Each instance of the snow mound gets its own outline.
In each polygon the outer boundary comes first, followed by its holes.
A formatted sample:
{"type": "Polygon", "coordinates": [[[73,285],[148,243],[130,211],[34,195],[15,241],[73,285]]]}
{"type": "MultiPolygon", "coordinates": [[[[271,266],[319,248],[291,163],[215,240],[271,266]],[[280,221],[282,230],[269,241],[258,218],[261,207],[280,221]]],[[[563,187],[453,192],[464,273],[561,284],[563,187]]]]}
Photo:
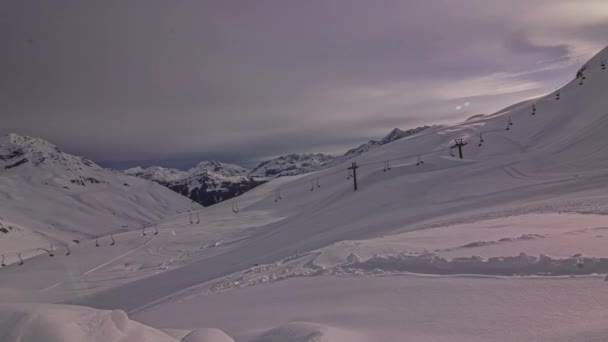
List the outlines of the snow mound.
{"type": "Polygon", "coordinates": [[[136,322],[129,319],[124,311],[120,310],[108,311],[76,306],[45,304],[1,304],[0,309],[0,340],[6,342],[77,342],[86,341],[93,342],[97,341],[134,342],[143,341],[166,342],[176,342],[177,340],[157,330],[136,322]]]}
{"type": "Polygon", "coordinates": [[[222,331],[218,329],[212,328],[203,328],[194,330],[180,340],[183,342],[234,342],[234,339],[233,339],[222,331]]]}
{"type": "Polygon", "coordinates": [[[253,339],[252,342],[341,342],[345,341],[354,342],[363,342],[368,340],[359,334],[346,330],[316,323],[302,322],[292,322],[267,331],[258,337],[253,339]]]}

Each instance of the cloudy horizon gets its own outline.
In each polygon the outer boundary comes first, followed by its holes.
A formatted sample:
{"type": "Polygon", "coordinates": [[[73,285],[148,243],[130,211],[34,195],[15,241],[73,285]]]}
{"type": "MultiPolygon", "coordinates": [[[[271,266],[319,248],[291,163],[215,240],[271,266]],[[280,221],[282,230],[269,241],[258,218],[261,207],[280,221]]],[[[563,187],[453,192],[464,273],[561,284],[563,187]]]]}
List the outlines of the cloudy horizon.
{"type": "Polygon", "coordinates": [[[344,0],[282,1],[278,0],[140,1],[94,1],[59,0],[53,1],[6,1],[0,4],[0,86],[1,134],[12,132],[44,138],[71,153],[85,156],[106,166],[121,167],[156,164],[185,168],[200,160],[212,159],[241,164],[289,153],[339,153],[372,139],[378,139],[396,127],[406,129],[427,124],[454,123],[480,113],[489,114],[511,104],[548,93],[573,78],[578,67],[608,44],[608,3],[599,0],[465,1],[380,1],[344,0]]]}

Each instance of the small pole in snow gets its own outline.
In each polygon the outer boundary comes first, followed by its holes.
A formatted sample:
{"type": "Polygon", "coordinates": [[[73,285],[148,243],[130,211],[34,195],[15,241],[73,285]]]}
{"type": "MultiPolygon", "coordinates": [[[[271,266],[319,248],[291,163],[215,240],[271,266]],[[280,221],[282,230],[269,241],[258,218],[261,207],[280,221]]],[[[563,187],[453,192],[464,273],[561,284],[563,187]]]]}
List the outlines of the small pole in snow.
{"type": "Polygon", "coordinates": [[[356,164],[356,162],[353,162],[351,167],[347,169],[352,170],[353,179],[354,187],[354,191],[357,191],[358,189],[357,178],[356,171],[359,167],[356,164]]]}
{"type": "Polygon", "coordinates": [[[462,147],[468,144],[464,142],[463,143],[463,138],[458,138],[460,139],[455,139],[455,144],[450,148],[455,148],[456,146],[459,150],[459,155],[460,159],[463,159],[463,152],[462,147]]]}

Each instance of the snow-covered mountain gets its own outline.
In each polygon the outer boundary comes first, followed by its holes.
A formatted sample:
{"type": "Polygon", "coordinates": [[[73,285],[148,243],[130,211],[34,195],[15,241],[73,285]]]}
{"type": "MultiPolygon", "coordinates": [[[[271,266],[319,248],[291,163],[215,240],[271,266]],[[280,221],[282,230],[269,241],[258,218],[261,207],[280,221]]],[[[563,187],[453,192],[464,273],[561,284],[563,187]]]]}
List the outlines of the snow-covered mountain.
{"type": "Polygon", "coordinates": [[[348,150],[343,156],[342,160],[353,158],[371,150],[384,145],[390,143],[394,141],[408,137],[418,133],[431,127],[432,126],[425,126],[409,129],[404,131],[397,128],[395,128],[389,133],[380,140],[372,140],[355,148],[348,150]]]}
{"type": "Polygon", "coordinates": [[[136,167],[123,171],[127,174],[154,181],[171,189],[204,206],[212,205],[233,197],[237,196],[266,181],[252,176],[248,176],[249,170],[237,165],[213,161],[203,161],[187,171],[184,171],[170,168],[156,167],[157,166],[146,168],[136,167]]]}
{"type": "Polygon", "coordinates": [[[376,148],[400,139],[415,135],[431,126],[423,126],[403,131],[396,128],[380,140],[371,140],[367,143],[348,151],[343,155],[336,157],[320,153],[314,154],[290,154],[261,162],[251,170],[232,164],[224,163],[217,161],[203,161],[194,167],[186,171],[156,166],[146,168],[138,167],[125,170],[124,173],[157,182],[183,195],[204,206],[212,205],[239,195],[267,181],[278,177],[298,175],[321,170],[341,163],[376,148]]]}
{"type": "Polygon", "coordinates": [[[335,157],[319,153],[317,154],[292,154],[265,161],[257,165],[248,175],[256,177],[272,178],[286,176],[297,175],[319,170],[328,163],[334,161],[335,157]]]}
{"type": "Polygon", "coordinates": [[[12,134],[0,137],[0,224],[10,222],[13,227],[20,227],[13,232],[0,233],[0,248],[20,245],[13,237],[22,237],[22,241],[29,245],[39,245],[44,241],[67,241],[130,227],[140,226],[192,208],[189,200],[155,183],[103,168],[88,159],[64,153],[51,143],[41,139],[12,134]]]}
{"type": "Polygon", "coordinates": [[[266,180],[248,176],[248,170],[237,165],[218,162],[219,161],[204,161],[187,171],[188,176],[180,180],[172,182],[168,185],[169,188],[205,206],[209,206],[240,195],[253,188],[267,181],[266,180]]]}
{"type": "MultiPolygon", "coordinates": [[[[352,159],[358,164],[358,190],[354,191],[352,178],[345,181],[347,162],[311,174],[276,178],[236,198],[240,211],[234,214],[228,202],[204,210],[199,223],[191,224],[185,214],[157,222],[161,232],[155,237],[132,233],[120,234],[118,245],[89,248],[92,244],[75,248],[72,256],[34,258],[22,266],[12,264],[0,270],[0,294],[11,300],[69,303],[129,312],[136,321],[159,327],[219,326],[240,341],[310,341],[310,336],[328,341],[536,341],[605,341],[608,259],[606,247],[608,202],[608,96],[608,71],[605,66],[608,48],[589,61],[584,80],[573,80],[557,91],[533,100],[526,100],[489,115],[427,131],[370,150],[352,159]],[[449,153],[457,138],[465,143],[462,157],[449,153]],[[393,161],[391,170],[384,169],[386,160],[393,161]],[[321,186],[311,188],[311,183],[318,178],[321,186]]],[[[0,314],[0,326],[25,331],[48,328],[14,323],[14,317],[0,314]]],[[[107,327],[131,325],[121,312],[107,327]]],[[[97,314],[78,325],[100,328],[97,314]]],[[[1,154],[15,164],[22,156],[9,151],[1,154]]],[[[35,314],[40,312],[26,308],[9,310],[35,314]]]]}
{"type": "Polygon", "coordinates": [[[174,182],[179,181],[188,177],[189,173],[184,171],[172,168],[167,168],[156,166],[145,168],[137,167],[128,169],[124,171],[125,174],[134,176],[153,181],[166,186],[174,182]]]}
{"type": "Polygon", "coordinates": [[[406,138],[421,132],[432,126],[422,126],[413,129],[403,130],[395,128],[380,140],[372,140],[355,148],[349,150],[344,154],[340,156],[334,156],[323,154],[292,154],[283,156],[260,163],[249,173],[250,176],[270,178],[303,174],[319,170],[336,165],[376,148],[400,139],[406,138]]]}

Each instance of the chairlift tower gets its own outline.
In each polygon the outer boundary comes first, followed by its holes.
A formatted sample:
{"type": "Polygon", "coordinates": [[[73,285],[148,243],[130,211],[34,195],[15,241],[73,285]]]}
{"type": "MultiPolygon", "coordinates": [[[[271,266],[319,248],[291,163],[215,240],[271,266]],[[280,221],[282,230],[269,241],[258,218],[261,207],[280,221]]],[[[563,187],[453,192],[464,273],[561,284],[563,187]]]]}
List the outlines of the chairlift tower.
{"type": "Polygon", "coordinates": [[[354,191],[356,191],[358,190],[357,177],[356,170],[360,167],[356,165],[356,162],[353,162],[352,165],[348,170],[352,170],[352,174],[354,187],[354,191]]]}
{"type": "Polygon", "coordinates": [[[463,146],[467,145],[467,143],[465,142],[463,142],[463,138],[458,138],[460,139],[455,139],[455,144],[450,148],[455,148],[457,147],[459,151],[459,155],[460,159],[463,159],[463,149],[462,151],[463,146]]]}

